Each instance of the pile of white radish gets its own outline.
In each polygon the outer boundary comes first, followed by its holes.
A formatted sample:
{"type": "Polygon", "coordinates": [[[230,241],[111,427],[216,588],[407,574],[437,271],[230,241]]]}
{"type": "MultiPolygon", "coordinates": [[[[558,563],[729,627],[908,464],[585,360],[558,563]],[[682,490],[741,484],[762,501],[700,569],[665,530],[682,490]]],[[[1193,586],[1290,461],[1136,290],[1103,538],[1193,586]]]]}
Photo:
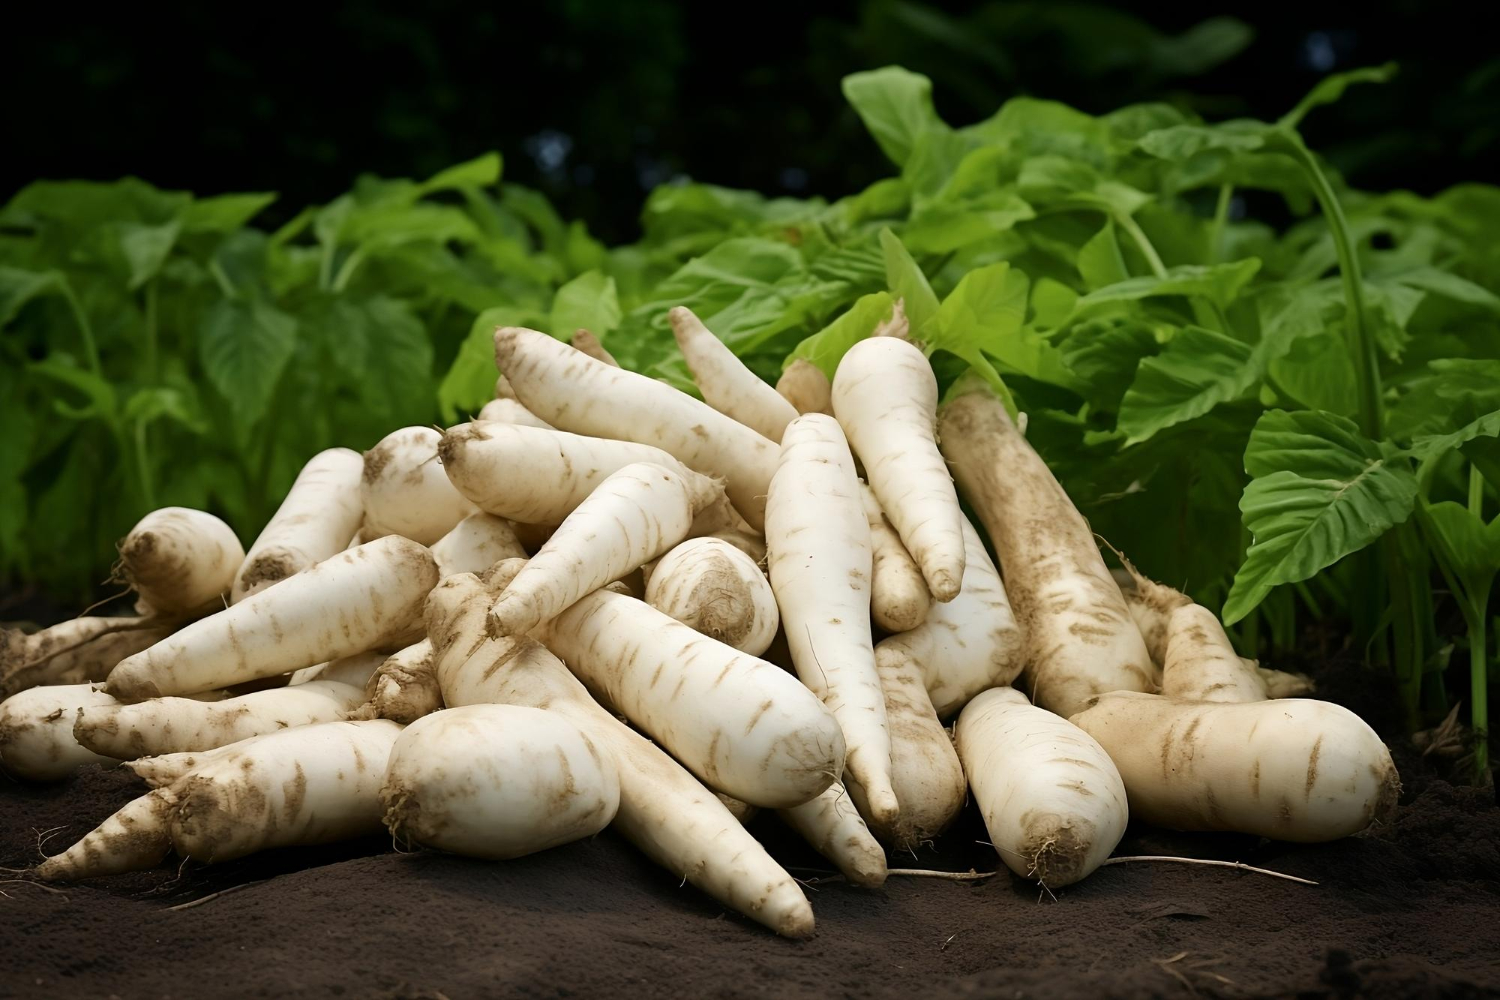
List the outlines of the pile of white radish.
{"type": "Polygon", "coordinates": [[[121,544],[118,576],[137,593],[136,616],[76,619],[35,634],[0,632],[0,769],[24,780],[62,780],[84,765],[125,766],[151,788],[33,871],[42,880],[81,879],[153,867],[172,852],[204,863],[387,831],[397,843],[500,861],[614,830],[678,878],[787,937],[810,936],[815,918],[803,890],[743,825],[759,809],[773,811],[856,886],[881,886],[890,850],[908,851],[943,834],[972,798],[1002,863],[1052,890],[1085,878],[1112,854],[1131,818],[1181,830],[1229,830],[1300,842],[1344,838],[1389,815],[1401,787],[1385,745],[1355,714],[1306,696],[1312,682],[1239,658],[1213,612],[1125,567],[1111,573],[1088,526],[999,400],[980,383],[960,385],[946,404],[899,307],[830,371],[798,359],[774,387],[762,382],[686,307],[669,318],[702,400],[625,369],[585,330],[568,345],[534,330],[497,330],[498,396],[474,421],[446,429],[398,428],[364,455],[337,448],[314,455],[248,552],[225,524],[208,513],[172,507],[148,514],[121,544]]]}

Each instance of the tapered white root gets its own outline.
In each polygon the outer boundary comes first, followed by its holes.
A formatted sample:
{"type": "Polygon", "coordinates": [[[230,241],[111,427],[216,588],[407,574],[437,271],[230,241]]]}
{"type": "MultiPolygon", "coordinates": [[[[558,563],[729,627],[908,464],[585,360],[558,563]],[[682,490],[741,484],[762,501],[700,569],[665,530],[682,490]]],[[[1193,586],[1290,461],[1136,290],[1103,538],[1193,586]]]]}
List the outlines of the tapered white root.
{"type": "Polygon", "coordinates": [[[364,513],[361,489],[364,461],[359,453],[347,448],[332,448],[319,453],[307,462],[276,512],[249,549],[234,581],[230,602],[239,601],[346,549],[358,530],[364,513]]]}
{"type": "Polygon", "coordinates": [[[438,431],[425,427],[407,427],[389,434],[365,454],[362,484],[364,519],[361,535],[366,542],[391,534],[400,535],[425,546],[436,542],[477,508],[453,487],[438,459],[438,446],[442,436],[438,431]]]}
{"type": "Polygon", "coordinates": [[[160,787],[126,804],[98,827],[65,851],[46,859],[34,869],[34,874],[44,881],[73,881],[147,869],[159,864],[172,849],[166,822],[176,804],[176,795],[170,787],[160,787]]]}
{"type": "Polygon", "coordinates": [[[867,485],[862,485],[861,495],[870,529],[872,549],[871,612],[874,623],[884,631],[894,633],[907,631],[921,625],[926,618],[931,604],[931,598],[920,570],[905,548],[900,538],[885,516],[873,492],[867,485]]]}
{"type": "Polygon", "coordinates": [[[822,370],[805,359],[798,358],[792,361],[783,372],[776,385],[776,390],[799,414],[820,413],[831,416],[833,412],[831,400],[832,385],[828,377],[822,370]]]}
{"type": "Polygon", "coordinates": [[[676,341],[697,386],[710,406],[752,429],[772,441],[779,442],[787,425],[798,416],[797,410],[771,386],[757,376],[687,308],[679,306],[669,311],[669,318],[676,341]]]}
{"type": "Polygon", "coordinates": [[[785,822],[805,838],[818,853],[833,862],[851,884],[867,887],[878,887],[884,884],[888,872],[884,850],[872,835],[843,786],[836,782],[814,799],[802,805],[780,810],[779,814],[785,822]]]}

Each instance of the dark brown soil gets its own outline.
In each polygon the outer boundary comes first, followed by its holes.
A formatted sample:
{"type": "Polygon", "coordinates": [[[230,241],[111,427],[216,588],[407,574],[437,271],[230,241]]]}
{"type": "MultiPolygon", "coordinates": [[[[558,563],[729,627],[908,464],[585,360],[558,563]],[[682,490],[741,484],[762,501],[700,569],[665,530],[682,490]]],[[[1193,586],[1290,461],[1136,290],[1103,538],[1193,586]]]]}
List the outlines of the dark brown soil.
{"type": "MultiPolygon", "coordinates": [[[[1183,855],[1240,861],[1319,881],[1316,888],[1237,870],[1165,863],[1111,865],[1053,897],[1006,874],[977,884],[893,876],[882,890],[859,890],[832,879],[808,884],[819,925],[815,940],[789,943],[723,908],[653,865],[612,834],[517,861],[485,864],[431,853],[400,854],[383,840],[274,852],[215,867],[176,866],[49,891],[21,880],[0,886],[0,997],[333,996],[402,998],[533,997],[1069,997],[1500,997],[1500,814],[1492,792],[1454,784],[1398,743],[1406,793],[1393,823],[1371,834],[1332,845],[1307,846],[1132,828],[1117,853],[1183,855]]],[[[40,833],[53,853],[145,788],[127,774],[90,768],[63,786],[29,787],[0,782],[0,866],[35,862],[40,833]]],[[[936,850],[892,862],[903,867],[991,870],[995,860],[973,809],[936,850]]],[[[827,880],[828,866],[764,815],[752,827],[795,875],[827,880]]],[[[1328,694],[1382,720],[1366,684],[1352,678],[1328,694]]]]}

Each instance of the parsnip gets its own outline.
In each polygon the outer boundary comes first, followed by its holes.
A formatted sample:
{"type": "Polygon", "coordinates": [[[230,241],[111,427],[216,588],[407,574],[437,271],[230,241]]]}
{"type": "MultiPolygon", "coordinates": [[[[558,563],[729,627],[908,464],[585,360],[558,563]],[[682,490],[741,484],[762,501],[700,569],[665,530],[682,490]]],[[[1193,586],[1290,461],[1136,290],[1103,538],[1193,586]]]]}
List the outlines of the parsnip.
{"type": "Polygon", "coordinates": [[[958,593],[964,574],[965,547],[960,524],[964,521],[952,480],[936,442],[937,381],[924,354],[910,343],[894,337],[877,337],[858,342],[841,359],[833,383],[833,410],[863,468],[881,507],[926,580],[928,591],[939,602],[951,601],[958,593]]]}
{"type": "Polygon", "coordinates": [[[780,810],[779,814],[785,822],[801,835],[823,856],[833,862],[851,884],[864,887],[880,887],[887,878],[887,865],[884,851],[872,835],[843,786],[836,782],[817,797],[802,805],[780,810]]]}
{"type": "Polygon", "coordinates": [[[496,331],[497,366],[505,373],[521,402],[543,419],[564,430],[656,445],[696,470],[725,478],[730,499],[753,528],[762,527],[766,490],[776,464],[776,448],[772,442],[699,401],[650,378],[610,367],[587,357],[544,334],[517,328],[502,328],[496,331]]]}
{"type": "Polygon", "coordinates": [[[1401,785],[1387,748],[1368,725],[1347,709],[1326,702],[1296,699],[1234,703],[1183,703],[1145,693],[1119,692],[1102,696],[1071,720],[1098,740],[1117,764],[1129,795],[1131,814],[1142,821],[1181,830],[1227,830],[1298,842],[1322,842],[1351,835],[1394,812],[1401,785]]]}
{"type": "Polygon", "coordinates": [[[121,661],[109,675],[105,690],[124,701],[203,691],[292,670],[389,644],[408,634],[420,621],[423,599],[438,579],[435,562],[425,547],[399,536],[388,536],[336,555],[209,618],[194,623],[156,645],[121,661]]]}
{"type": "Polygon", "coordinates": [[[876,658],[883,671],[903,670],[906,663],[917,665],[936,714],[947,719],[979,691],[1011,683],[1024,666],[1025,640],[1012,612],[1005,586],[974,528],[965,521],[962,527],[966,548],[965,576],[959,595],[951,602],[931,605],[925,623],[912,630],[887,637],[876,646],[876,658]]]}
{"type": "Polygon", "coordinates": [[[367,542],[391,534],[400,535],[422,545],[434,544],[463,519],[476,511],[476,507],[453,487],[438,459],[438,446],[442,436],[438,431],[425,427],[407,427],[389,434],[365,454],[362,481],[364,520],[361,536],[367,542]]]}
{"type": "Polygon", "coordinates": [[[872,490],[867,485],[861,484],[861,496],[870,530],[872,550],[871,608],[873,621],[880,628],[889,633],[903,632],[917,627],[926,619],[931,603],[931,598],[921,572],[889,522],[872,490]]]}
{"type": "Polygon", "coordinates": [[[1103,563],[1091,531],[1044,463],[1016,428],[1000,401],[981,385],[944,405],[940,423],[942,447],[960,486],[984,524],[1005,575],[1005,588],[1027,641],[1028,679],[1037,704],[1066,717],[1081,709],[1091,696],[1112,690],[1154,690],[1154,666],[1117,585],[1103,563]]]}
{"type": "Polygon", "coordinates": [[[956,727],[956,747],[992,841],[1003,863],[1015,873],[1053,889],[1086,878],[1109,856],[1123,835],[1129,816],[1126,788],[1109,755],[1086,731],[1051,713],[1031,705],[1021,693],[1009,688],[995,688],[977,695],[962,711],[956,727]]]}
{"type": "Polygon", "coordinates": [[[73,881],[147,869],[159,864],[172,849],[166,822],[177,804],[174,790],[169,786],[163,786],[133,800],[111,815],[99,826],[66,850],[43,861],[32,872],[43,881],[73,881]]]}
{"type": "Polygon", "coordinates": [[[526,553],[509,522],[494,515],[482,512],[468,516],[430,547],[440,578],[464,572],[480,573],[501,559],[524,558],[526,553]]]}
{"type": "Polygon", "coordinates": [[[605,703],[629,718],[710,786],[755,805],[780,809],[811,800],[839,776],[844,759],[844,740],[837,722],[816,696],[783,670],[699,633],[635,599],[603,589],[586,596],[537,635],[605,703]]]}
{"type": "Polygon", "coordinates": [[[679,306],[669,311],[669,318],[676,341],[696,384],[709,405],[774,442],[779,442],[787,425],[798,416],[797,410],[773,388],[756,375],[686,307],[679,306]]]}
{"type": "Polygon", "coordinates": [[[331,448],[315,455],[305,464],[277,511],[252,544],[234,580],[231,604],[344,550],[359,529],[364,512],[361,490],[364,461],[359,453],[347,448],[331,448]]]}
{"type": "Polygon", "coordinates": [[[201,614],[205,610],[220,607],[227,596],[246,554],[230,526],[210,513],[183,507],[166,507],[147,514],[119,544],[118,576],[140,595],[139,612],[167,616],[201,614]]]}
{"type": "Polygon", "coordinates": [[[847,766],[852,777],[864,787],[870,812],[867,818],[879,823],[894,822],[898,808],[890,777],[891,753],[884,701],[875,665],[870,624],[870,538],[851,455],[837,421],[817,414],[801,416],[790,424],[783,439],[781,460],[768,494],[766,526],[770,575],[795,669],[805,684],[820,696],[838,721],[848,746],[847,766]]]}
{"type": "Polygon", "coordinates": [[[820,413],[832,416],[831,392],[832,388],[830,380],[822,370],[805,359],[797,358],[785,368],[776,385],[776,390],[799,414],[820,413]]]}
{"type": "Polygon", "coordinates": [[[722,538],[707,537],[685,540],[667,552],[654,565],[645,590],[645,602],[704,635],[757,657],[766,650],[774,637],[780,621],[774,594],[766,577],[749,555],[722,538]]]}
{"type": "Polygon", "coordinates": [[[613,821],[619,805],[619,781],[616,767],[583,732],[558,713],[511,705],[470,705],[438,712],[418,720],[401,733],[390,756],[380,796],[387,828],[397,840],[479,858],[510,859],[594,835],[613,821]]]}

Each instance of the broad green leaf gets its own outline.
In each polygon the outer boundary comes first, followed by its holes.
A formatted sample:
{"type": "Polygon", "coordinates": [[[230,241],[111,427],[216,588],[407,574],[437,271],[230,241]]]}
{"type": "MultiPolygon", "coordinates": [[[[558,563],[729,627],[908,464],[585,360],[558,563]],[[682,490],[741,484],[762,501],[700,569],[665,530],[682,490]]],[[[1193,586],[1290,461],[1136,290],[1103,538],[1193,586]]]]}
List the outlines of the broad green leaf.
{"type": "Polygon", "coordinates": [[[1259,150],[1265,146],[1269,126],[1261,122],[1250,120],[1232,120],[1210,125],[1176,125],[1150,132],[1140,138],[1138,145],[1146,153],[1161,159],[1177,162],[1184,162],[1208,152],[1244,153],[1259,150]]]}
{"type": "Polygon", "coordinates": [[[220,299],[207,311],[199,336],[200,359],[208,379],[229,403],[237,426],[245,431],[265,414],[277,382],[291,357],[295,346],[296,320],[266,302],[220,299]]]}
{"type": "Polygon", "coordinates": [[[1262,601],[1274,586],[1304,580],[1348,555],[1362,549],[1410,516],[1417,493],[1417,480],[1405,458],[1384,452],[1377,444],[1361,436],[1352,420],[1323,412],[1269,410],[1253,429],[1245,455],[1245,467],[1253,477],[1240,500],[1243,522],[1253,538],[1222,611],[1226,626],[1240,620],[1262,601]]]}
{"type": "Polygon", "coordinates": [[[1462,504],[1450,501],[1429,504],[1423,501],[1421,513],[1424,526],[1438,548],[1449,570],[1458,577],[1466,592],[1461,598],[1473,601],[1480,615],[1485,614],[1489,592],[1495,576],[1500,570],[1500,515],[1487,524],[1462,504]]]}
{"type": "Polygon", "coordinates": [[[37,181],[21,190],[5,208],[2,216],[19,221],[23,219],[52,220],[82,229],[101,226],[110,222],[135,222],[150,225],[164,224],[175,218],[190,202],[191,196],[185,193],[162,191],[136,178],[128,177],[113,182],[75,181],[37,181]]]}
{"type": "Polygon", "coordinates": [[[1262,376],[1252,363],[1254,348],[1230,337],[1199,327],[1190,326],[1179,329],[1160,354],[1141,361],[1134,380],[1121,401],[1117,428],[1129,435],[1127,445],[1140,443],[1164,428],[1199,417],[1221,403],[1243,396],[1262,376]]]}
{"type": "Polygon", "coordinates": [[[1116,237],[1113,219],[1107,219],[1103,228],[1079,249],[1077,266],[1086,288],[1091,292],[1124,281],[1130,277],[1116,237]]]}
{"type": "Polygon", "coordinates": [[[4,266],[0,266],[0,327],[8,325],[28,302],[40,296],[61,291],[62,287],[57,272],[42,272],[4,266]]]}
{"type": "Polygon", "coordinates": [[[886,156],[899,166],[905,164],[921,134],[929,129],[944,127],[933,106],[930,79],[897,66],[888,66],[877,70],[852,74],[842,80],[842,91],[886,156]]]}
{"type": "Polygon", "coordinates": [[[1076,379],[1067,369],[1056,349],[1036,332],[1024,327],[1030,281],[1004,261],[968,272],[943,302],[933,320],[923,328],[919,339],[932,349],[943,349],[981,368],[980,354],[993,358],[1004,368],[1057,386],[1076,386],[1076,379]]]}
{"type": "Polygon", "coordinates": [[[1432,267],[1420,267],[1405,271],[1387,275],[1384,280],[1494,312],[1500,312],[1500,297],[1488,290],[1455,274],[1432,267]]]}
{"type": "Polygon", "coordinates": [[[831,380],[843,356],[855,343],[870,336],[877,325],[891,316],[894,300],[890,294],[882,291],[862,296],[847,310],[817,333],[800,342],[786,359],[786,366],[796,359],[805,359],[823,371],[831,380]]]}
{"type": "Polygon", "coordinates": [[[1035,218],[1035,212],[1027,202],[1012,191],[1000,190],[981,197],[958,202],[939,202],[917,211],[901,231],[901,241],[911,251],[927,254],[944,254],[1009,230],[1019,222],[1035,218]]]}
{"type": "Polygon", "coordinates": [[[53,399],[53,407],[58,413],[75,420],[85,420],[98,417],[110,423],[115,420],[119,398],[113,385],[93,372],[77,366],[70,358],[55,352],[38,361],[30,364],[25,368],[29,372],[47,377],[75,389],[85,397],[88,403],[87,407],[75,407],[61,399],[53,399]]]}
{"type": "Polygon", "coordinates": [[[407,425],[431,421],[435,401],[431,396],[433,349],[427,331],[407,303],[387,296],[374,296],[363,300],[340,299],[333,317],[343,325],[342,333],[348,340],[362,340],[363,366],[357,381],[368,412],[384,415],[386,425],[407,425]]]}
{"type": "Polygon", "coordinates": [[[493,398],[498,372],[495,361],[494,332],[499,326],[518,326],[533,327],[542,325],[546,317],[505,305],[485,310],[475,318],[453,361],[438,387],[438,403],[443,420],[448,423],[471,417],[487,402],[493,398]]]}
{"type": "Polygon", "coordinates": [[[151,226],[127,222],[120,227],[119,242],[122,254],[128,266],[128,288],[133,291],[137,290],[158,273],[169,255],[180,231],[180,224],[175,220],[166,224],[151,226]]]}
{"type": "Polygon", "coordinates": [[[502,170],[502,158],[498,152],[489,152],[469,161],[444,169],[419,185],[420,194],[424,195],[439,191],[460,189],[467,187],[490,187],[498,184],[502,170]]]}
{"type": "Polygon", "coordinates": [[[1386,431],[1391,438],[1398,441],[1444,436],[1500,407],[1500,359],[1444,359],[1430,362],[1426,374],[1410,381],[1406,392],[1389,409],[1386,431]]]}
{"type": "Polygon", "coordinates": [[[914,335],[920,337],[922,329],[938,313],[938,300],[925,275],[900,240],[888,229],[881,229],[880,239],[884,255],[887,286],[893,298],[902,299],[914,335]]]}
{"type": "Polygon", "coordinates": [[[248,193],[244,194],[231,194],[193,200],[182,212],[181,223],[183,233],[220,233],[227,234],[239,229],[257,214],[276,200],[276,193],[248,193]]]}
{"type": "Polygon", "coordinates": [[[1077,376],[1086,398],[1110,412],[1117,409],[1125,392],[1135,378],[1141,361],[1158,353],[1161,349],[1150,327],[1139,321],[1124,318],[1084,322],[1071,327],[1058,349],[1067,368],[1077,376]]]}
{"type": "Polygon", "coordinates": [[[1321,81],[1287,114],[1280,119],[1279,124],[1289,128],[1297,128],[1308,113],[1320,106],[1333,103],[1339,100],[1351,85],[1366,83],[1385,83],[1392,79],[1397,71],[1397,64],[1392,62],[1376,67],[1366,67],[1331,75],[1321,81]]]}
{"type": "Polygon", "coordinates": [[[566,341],[581,327],[601,337],[618,327],[622,317],[614,280],[598,271],[591,271],[579,276],[558,289],[552,308],[550,330],[553,336],[566,341]]]}
{"type": "Polygon", "coordinates": [[[1500,408],[1476,418],[1452,433],[1421,435],[1413,439],[1411,454],[1419,460],[1428,460],[1459,448],[1476,438],[1500,436],[1500,408]]]}
{"type": "Polygon", "coordinates": [[[1005,144],[1017,157],[1064,159],[1087,165],[1100,171],[1111,166],[1110,129],[1101,120],[1058,102],[1018,96],[1007,101],[993,117],[961,130],[966,134],[994,143],[1005,144]]]}
{"type": "Polygon", "coordinates": [[[1308,409],[1323,410],[1352,418],[1357,412],[1358,402],[1357,377],[1345,338],[1340,331],[1331,326],[1294,342],[1286,355],[1271,362],[1268,373],[1277,390],[1287,395],[1308,409]]]}
{"type": "Polygon", "coordinates": [[[196,400],[180,389],[169,387],[157,386],[139,389],[131,395],[123,407],[122,415],[126,420],[134,423],[149,424],[161,418],[169,419],[197,434],[207,434],[210,426],[196,400]]]}
{"type": "Polygon", "coordinates": [[[1145,276],[1128,279],[1089,293],[1078,301],[1077,311],[1083,313],[1104,304],[1168,296],[1200,296],[1222,308],[1228,308],[1260,270],[1261,262],[1254,257],[1243,260],[1210,266],[1196,265],[1182,265],[1168,269],[1166,277],[1145,276]]]}

